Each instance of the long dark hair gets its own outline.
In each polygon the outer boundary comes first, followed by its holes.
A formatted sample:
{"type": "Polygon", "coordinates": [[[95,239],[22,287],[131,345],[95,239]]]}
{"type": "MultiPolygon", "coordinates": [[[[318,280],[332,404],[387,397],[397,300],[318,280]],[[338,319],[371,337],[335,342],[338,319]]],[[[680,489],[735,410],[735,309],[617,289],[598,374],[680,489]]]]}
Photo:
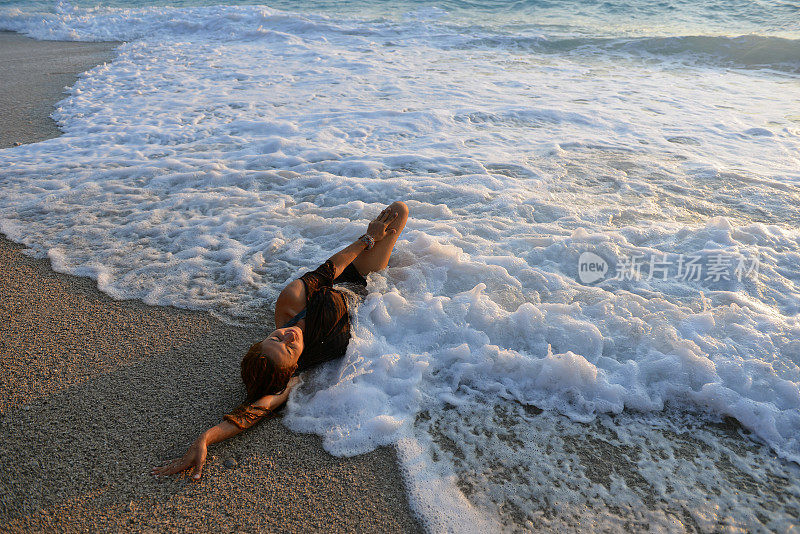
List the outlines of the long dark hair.
{"type": "Polygon", "coordinates": [[[266,395],[277,395],[284,391],[297,366],[282,367],[277,365],[272,358],[261,349],[260,343],[255,343],[249,350],[242,360],[241,365],[241,377],[247,391],[246,403],[251,403],[266,395]]]}

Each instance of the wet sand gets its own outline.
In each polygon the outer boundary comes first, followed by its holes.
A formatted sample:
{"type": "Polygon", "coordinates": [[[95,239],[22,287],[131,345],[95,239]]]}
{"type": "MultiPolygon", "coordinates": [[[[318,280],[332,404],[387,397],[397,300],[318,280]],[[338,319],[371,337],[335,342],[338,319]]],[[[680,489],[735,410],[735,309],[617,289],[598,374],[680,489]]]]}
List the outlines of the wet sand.
{"type": "MultiPolygon", "coordinates": [[[[229,532],[300,531],[415,532],[421,528],[409,509],[394,450],[388,447],[355,458],[338,458],[325,453],[317,436],[292,434],[275,418],[211,449],[202,481],[195,484],[180,476],[157,481],[147,474],[153,465],[183,453],[189,442],[242,400],[245,391],[238,377],[239,361],[246,348],[273,325],[256,328],[230,326],[205,313],[114,300],[98,291],[93,280],[53,272],[48,261],[27,256],[24,247],[0,237],[0,500],[0,523],[12,531],[224,531],[229,532]],[[232,457],[235,467],[223,466],[232,457]]],[[[0,32],[0,148],[47,139],[60,134],[49,114],[77,74],[112,58],[116,43],[37,42],[10,32],[0,32]]]]}

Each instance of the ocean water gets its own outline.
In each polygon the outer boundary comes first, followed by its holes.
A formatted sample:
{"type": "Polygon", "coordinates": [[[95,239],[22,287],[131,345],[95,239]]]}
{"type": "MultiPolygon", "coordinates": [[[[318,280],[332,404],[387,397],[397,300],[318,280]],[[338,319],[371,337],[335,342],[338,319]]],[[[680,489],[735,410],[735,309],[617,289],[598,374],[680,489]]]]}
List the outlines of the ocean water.
{"type": "Polygon", "coordinates": [[[412,505],[429,531],[797,531],[800,520],[800,7],[799,1],[534,1],[276,2],[266,5],[217,5],[211,2],[0,2],[0,27],[40,39],[121,40],[115,59],[84,74],[54,112],[63,137],[0,151],[0,231],[50,259],[56,270],[94,277],[100,289],[113,296],[212,311],[229,321],[267,322],[274,299],[285,284],[357,237],[386,203],[402,198],[412,213],[387,270],[369,276],[369,295],[353,315],[353,336],[346,358],[310,373],[290,400],[284,423],[296,431],[319,433],[331,454],[354,455],[391,443],[397,447],[412,505]]]}

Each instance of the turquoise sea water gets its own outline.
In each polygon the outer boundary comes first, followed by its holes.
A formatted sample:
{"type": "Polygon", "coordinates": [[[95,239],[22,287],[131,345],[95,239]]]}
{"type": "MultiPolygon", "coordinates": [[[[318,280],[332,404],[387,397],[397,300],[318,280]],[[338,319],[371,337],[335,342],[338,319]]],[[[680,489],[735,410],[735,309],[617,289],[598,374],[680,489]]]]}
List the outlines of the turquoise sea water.
{"type": "MultiPolygon", "coordinates": [[[[280,0],[267,4],[275,9],[341,16],[352,16],[367,20],[385,18],[397,20],[415,14],[510,30],[543,27],[560,28],[567,32],[583,32],[589,35],[616,35],[623,34],[662,35],[674,33],[720,34],[725,35],[749,33],[790,37],[798,37],[798,15],[800,4],[790,0],[751,1],[747,0],[725,1],[721,0],[643,1],[530,0],[526,1],[504,1],[500,0],[466,1],[454,0],[435,2],[426,0],[414,1],[302,1],[280,0]]],[[[171,6],[179,8],[222,5],[212,1],[121,1],[99,2],[88,0],[68,2],[2,0],[1,6],[22,6],[43,11],[50,11],[56,6],[135,8],[171,6]]],[[[232,1],[224,5],[264,5],[258,2],[232,1]]]]}

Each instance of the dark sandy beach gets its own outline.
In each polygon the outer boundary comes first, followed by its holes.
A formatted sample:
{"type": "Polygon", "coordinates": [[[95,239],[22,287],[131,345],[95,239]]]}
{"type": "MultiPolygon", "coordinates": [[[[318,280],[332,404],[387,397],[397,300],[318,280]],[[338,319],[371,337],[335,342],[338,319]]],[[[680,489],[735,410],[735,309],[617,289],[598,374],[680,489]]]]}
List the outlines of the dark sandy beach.
{"type": "MultiPolygon", "coordinates": [[[[211,447],[203,481],[194,484],[179,476],[157,481],[148,474],[152,465],[183,453],[187,444],[241,400],[244,390],[238,377],[240,357],[249,345],[272,326],[246,328],[227,325],[204,313],[146,305],[137,301],[116,301],[98,291],[92,280],[52,272],[48,261],[25,256],[24,247],[0,237],[0,464],[0,527],[14,532],[47,531],[212,531],[235,532],[300,531],[399,532],[418,531],[420,527],[409,510],[393,448],[385,448],[355,458],[338,458],[325,453],[317,436],[293,434],[274,418],[223,444],[211,447]],[[235,467],[222,465],[231,458],[235,467]]],[[[12,33],[0,32],[1,88],[0,147],[40,141],[60,134],[49,114],[77,74],[113,57],[114,43],[37,42],[12,33]]]]}

